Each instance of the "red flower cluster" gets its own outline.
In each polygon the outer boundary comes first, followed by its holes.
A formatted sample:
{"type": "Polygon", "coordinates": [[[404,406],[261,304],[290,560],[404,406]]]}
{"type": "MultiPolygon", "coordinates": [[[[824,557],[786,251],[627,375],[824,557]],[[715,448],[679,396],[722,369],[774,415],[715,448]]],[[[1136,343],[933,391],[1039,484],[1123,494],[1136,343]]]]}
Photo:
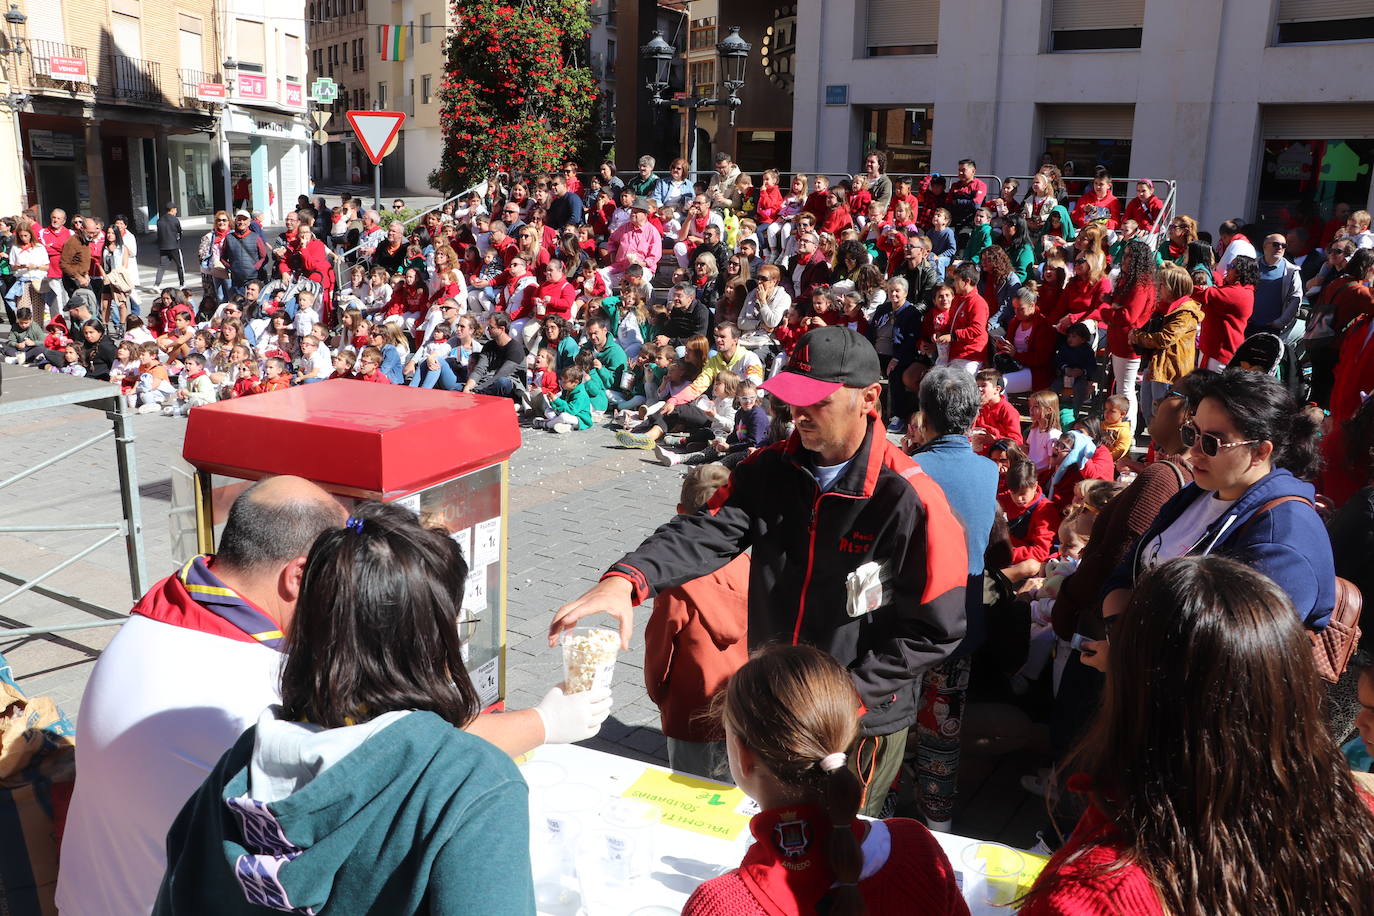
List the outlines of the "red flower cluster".
{"type": "Polygon", "coordinates": [[[590,122],[596,97],[595,84],[588,67],[568,67],[566,62],[582,47],[589,27],[586,0],[526,0],[516,7],[490,0],[453,0],[455,19],[464,25],[449,38],[447,74],[439,89],[445,146],[440,166],[430,175],[430,185],[451,194],[486,178],[491,169],[530,171],[551,170],[570,155],[590,122]]]}

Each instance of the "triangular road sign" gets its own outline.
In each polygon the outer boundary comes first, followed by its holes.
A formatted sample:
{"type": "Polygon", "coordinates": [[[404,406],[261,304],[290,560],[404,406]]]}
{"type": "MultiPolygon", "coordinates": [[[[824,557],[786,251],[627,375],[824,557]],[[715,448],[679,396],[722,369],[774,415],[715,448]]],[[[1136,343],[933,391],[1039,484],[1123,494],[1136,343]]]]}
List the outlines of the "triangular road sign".
{"type": "Polygon", "coordinates": [[[382,160],[388,152],[406,116],[403,112],[387,111],[362,111],[346,111],[346,116],[367,156],[374,165],[380,165],[382,160]]]}
{"type": "Polygon", "coordinates": [[[310,113],[311,117],[317,128],[323,128],[330,118],[333,113],[327,109],[312,109],[310,113]]]}

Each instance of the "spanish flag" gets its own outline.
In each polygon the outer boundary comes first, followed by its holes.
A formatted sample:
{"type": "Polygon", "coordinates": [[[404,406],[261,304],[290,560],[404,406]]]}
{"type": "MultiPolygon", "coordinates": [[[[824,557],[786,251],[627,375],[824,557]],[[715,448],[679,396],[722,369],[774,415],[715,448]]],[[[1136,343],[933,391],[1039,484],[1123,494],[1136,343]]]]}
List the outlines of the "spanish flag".
{"type": "Polygon", "coordinates": [[[410,35],[411,27],[407,25],[380,25],[379,30],[379,40],[381,60],[386,61],[405,61],[410,35]]]}

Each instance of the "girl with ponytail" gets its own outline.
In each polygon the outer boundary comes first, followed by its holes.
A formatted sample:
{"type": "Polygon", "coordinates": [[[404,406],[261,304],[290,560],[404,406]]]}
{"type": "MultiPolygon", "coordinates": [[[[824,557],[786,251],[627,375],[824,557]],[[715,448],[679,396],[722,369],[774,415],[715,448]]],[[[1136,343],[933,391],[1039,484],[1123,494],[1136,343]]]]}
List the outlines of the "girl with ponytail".
{"type": "Polygon", "coordinates": [[[749,824],[755,840],[738,868],[701,885],[687,902],[683,916],[826,913],[830,916],[848,916],[922,913],[931,916],[966,916],[968,909],[954,881],[954,870],[934,837],[917,821],[899,818],[875,821],[857,819],[863,787],[847,765],[847,752],[858,738],[859,700],[848,673],[831,656],[812,647],[787,645],[762,648],[733,676],[714,701],[725,731],[730,770],[735,782],[764,809],[749,824]]]}

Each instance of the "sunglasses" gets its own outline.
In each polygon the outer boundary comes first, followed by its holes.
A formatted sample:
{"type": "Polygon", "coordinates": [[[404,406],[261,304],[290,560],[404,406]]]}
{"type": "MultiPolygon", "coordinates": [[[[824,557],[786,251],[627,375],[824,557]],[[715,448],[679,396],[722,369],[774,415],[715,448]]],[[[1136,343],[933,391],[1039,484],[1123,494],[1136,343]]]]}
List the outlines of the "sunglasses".
{"type": "Polygon", "coordinates": [[[1180,437],[1183,445],[1188,448],[1198,447],[1205,456],[1216,457],[1220,450],[1254,444],[1261,440],[1246,440],[1228,443],[1223,442],[1217,437],[1211,434],[1205,434],[1198,430],[1195,424],[1191,423],[1180,428],[1180,437]]]}

